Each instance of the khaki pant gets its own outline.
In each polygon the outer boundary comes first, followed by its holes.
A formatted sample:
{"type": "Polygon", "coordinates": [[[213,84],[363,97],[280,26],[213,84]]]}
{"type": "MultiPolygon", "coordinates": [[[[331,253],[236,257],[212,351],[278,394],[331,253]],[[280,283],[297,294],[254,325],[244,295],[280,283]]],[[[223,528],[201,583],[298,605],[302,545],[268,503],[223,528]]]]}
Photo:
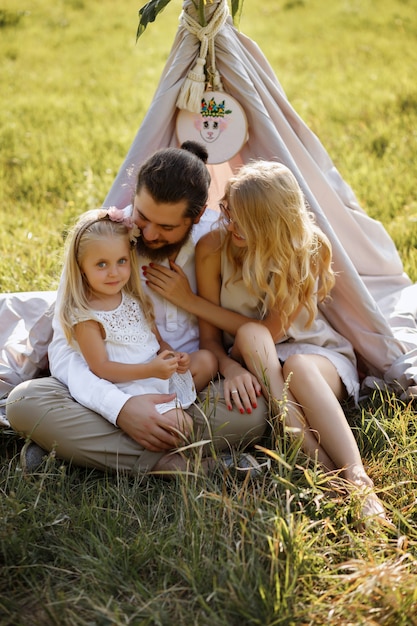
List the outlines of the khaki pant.
{"type": "MultiPolygon", "coordinates": [[[[6,412],[7,418],[15,431],[32,440],[47,451],[55,450],[56,456],[81,466],[102,469],[124,470],[133,473],[143,473],[150,470],[165,453],[157,453],[146,450],[118,428],[112,425],[100,415],[75,402],[64,385],[52,377],[30,380],[20,384],[9,395],[6,412]]],[[[199,394],[202,401],[197,407],[192,406],[187,410],[194,418],[196,440],[211,440],[208,446],[220,450],[254,443],[264,434],[267,424],[267,407],[262,397],[258,399],[258,407],[249,414],[240,414],[235,408],[232,412],[227,409],[218,389],[218,385],[213,385],[207,395],[199,394]]]]}

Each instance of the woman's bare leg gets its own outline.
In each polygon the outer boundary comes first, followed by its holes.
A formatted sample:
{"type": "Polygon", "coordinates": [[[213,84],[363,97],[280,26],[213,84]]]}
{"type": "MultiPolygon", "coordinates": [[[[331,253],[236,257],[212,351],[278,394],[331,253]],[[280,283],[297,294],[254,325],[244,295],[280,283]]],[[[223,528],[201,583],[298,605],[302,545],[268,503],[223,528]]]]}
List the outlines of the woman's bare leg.
{"type": "Polygon", "coordinates": [[[295,354],[288,358],[283,367],[285,377],[290,376],[289,388],[302,407],[304,414],[309,425],[318,435],[320,444],[331,458],[337,468],[343,469],[345,478],[351,482],[372,485],[372,481],[366,474],[356,441],[339,401],[345,396],[345,388],[333,364],[323,356],[295,354]]]}
{"type": "Polygon", "coordinates": [[[288,427],[299,429],[302,440],[302,449],[307,455],[321,463],[327,471],[338,469],[332,458],[321,444],[320,434],[312,430],[305,417],[301,404],[292,392],[291,382],[287,385],[283,370],[277,357],[275,346],[271,335],[267,328],[255,323],[248,323],[241,327],[236,335],[235,346],[241,355],[248,369],[257,377],[261,384],[266,397],[271,396],[279,406],[284,395],[286,396],[285,414],[285,423],[288,427]]]}
{"type": "Polygon", "coordinates": [[[362,510],[362,517],[373,517],[386,521],[384,507],[372,489],[373,483],[365,471],[358,447],[355,439],[339,402],[345,395],[345,389],[336,369],[327,358],[316,355],[294,355],[287,359],[282,369],[277,357],[274,343],[268,329],[258,324],[249,324],[242,327],[236,335],[236,347],[244,359],[247,367],[254,373],[265,387],[265,393],[270,393],[279,403],[285,390],[288,399],[286,424],[298,427],[302,430],[303,441],[302,448],[310,456],[317,459],[327,470],[338,469],[342,470],[346,480],[363,491],[362,510]],[[285,380],[288,380],[288,390],[284,389],[285,380]],[[263,375],[270,382],[266,385],[263,380],[263,375]]]}

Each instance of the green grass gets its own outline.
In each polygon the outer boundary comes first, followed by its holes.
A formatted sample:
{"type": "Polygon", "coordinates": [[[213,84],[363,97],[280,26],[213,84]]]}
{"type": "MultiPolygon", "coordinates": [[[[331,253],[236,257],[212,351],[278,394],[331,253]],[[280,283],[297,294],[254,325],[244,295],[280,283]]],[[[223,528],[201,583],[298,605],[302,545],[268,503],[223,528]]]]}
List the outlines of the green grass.
{"type": "MultiPolygon", "coordinates": [[[[269,472],[256,484],[238,484],[214,474],[211,478],[179,476],[164,482],[155,477],[141,478],[104,474],[63,465],[51,455],[36,474],[24,476],[17,462],[18,441],[5,431],[2,446],[9,458],[4,461],[0,474],[2,491],[0,536],[2,575],[0,582],[0,624],[9,624],[249,624],[415,624],[417,563],[416,552],[415,458],[417,447],[415,416],[410,408],[383,394],[378,394],[353,422],[361,451],[398,530],[388,533],[374,527],[362,532],[354,526],[355,498],[340,490],[339,495],[329,493],[328,479],[288,441],[285,458],[274,452],[269,472]]],[[[283,442],[265,441],[270,450],[282,450],[283,442]]]]}
{"type": "MultiPolygon", "coordinates": [[[[20,440],[7,429],[0,432],[1,465],[0,470],[0,624],[18,626],[53,624],[78,625],[266,624],[417,625],[417,428],[414,408],[382,391],[349,416],[364,460],[396,526],[395,533],[372,529],[362,532],[354,527],[355,496],[329,495],[327,479],[287,440],[268,440],[265,447],[278,451],[264,480],[255,485],[225,484],[221,476],[176,478],[169,482],[106,474],[63,465],[51,455],[36,475],[24,476],[19,465],[20,440]]],[[[64,230],[75,215],[100,203],[111,185],[152,98],[176,30],[181,3],[174,0],[135,45],[138,3],[125,0],[3,0],[0,9],[0,217],[0,289],[4,292],[55,288],[59,275],[64,230]]],[[[260,44],[297,112],[316,133],[368,212],[383,222],[398,247],[408,274],[417,281],[417,195],[415,190],[417,117],[417,9],[414,0],[263,0],[246,0],[240,29],[260,44]]]]}

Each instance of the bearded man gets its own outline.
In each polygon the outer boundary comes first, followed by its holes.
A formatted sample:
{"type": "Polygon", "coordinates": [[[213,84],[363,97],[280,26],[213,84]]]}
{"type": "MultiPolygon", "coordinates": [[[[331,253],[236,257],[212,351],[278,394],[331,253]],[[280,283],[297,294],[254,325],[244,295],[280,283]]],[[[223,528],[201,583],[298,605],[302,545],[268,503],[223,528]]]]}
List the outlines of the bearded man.
{"type": "MultiPolygon", "coordinates": [[[[152,471],[167,450],[174,450],[183,440],[176,421],[156,412],[156,404],[169,401],[173,396],[152,394],[137,396],[127,395],[110,382],[96,377],[79,354],[66,340],[57,316],[53,320],[54,335],[48,351],[51,376],[22,382],[9,394],[6,413],[12,428],[33,442],[23,448],[22,460],[28,469],[35,469],[45,452],[53,450],[57,457],[81,466],[141,473],[152,471]]],[[[142,268],[153,262],[168,266],[173,260],[187,276],[192,289],[196,289],[194,250],[198,239],[211,228],[219,214],[207,208],[210,176],[204,162],[204,149],[197,157],[193,146],[186,148],[170,148],[159,150],[144,162],[139,171],[132,206],[126,208],[141,231],[138,243],[138,262],[142,268]]],[[[267,424],[267,413],[265,401],[260,397],[256,408],[248,408],[244,413],[224,404],[221,381],[214,381],[200,396],[201,404],[186,410],[193,417],[194,439],[211,442],[205,446],[206,454],[254,443],[263,435],[267,424]]],[[[198,320],[184,310],[169,303],[152,290],[147,290],[154,304],[156,324],[163,338],[177,351],[191,352],[198,349],[198,320]]],[[[144,275],[144,288],[148,289],[144,275]]]]}

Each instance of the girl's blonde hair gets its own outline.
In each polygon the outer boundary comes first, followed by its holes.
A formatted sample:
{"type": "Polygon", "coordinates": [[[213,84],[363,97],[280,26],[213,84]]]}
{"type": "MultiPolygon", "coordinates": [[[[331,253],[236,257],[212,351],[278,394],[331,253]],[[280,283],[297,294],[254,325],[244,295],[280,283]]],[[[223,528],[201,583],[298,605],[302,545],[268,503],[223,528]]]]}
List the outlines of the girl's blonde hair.
{"type": "Polygon", "coordinates": [[[262,316],[278,306],[284,331],[287,327],[291,317],[301,305],[305,306],[309,314],[308,325],[311,325],[317,313],[317,300],[324,300],[334,285],[335,279],[331,264],[332,256],[331,245],[327,237],[314,222],[314,216],[308,209],[302,192],[295,177],[287,167],[277,162],[255,161],[242,167],[237,175],[231,178],[226,187],[224,199],[231,211],[236,230],[245,237],[247,246],[241,249],[233,245],[231,233],[227,233],[225,245],[228,256],[237,272],[241,269],[243,281],[248,291],[260,299],[262,316]]]}
{"type": "Polygon", "coordinates": [[[75,319],[91,312],[89,304],[89,286],[81,268],[81,265],[87,249],[90,244],[105,237],[122,237],[128,240],[131,270],[131,275],[123,290],[136,299],[143,310],[145,317],[151,325],[154,321],[154,312],[151,300],[144,292],[141,283],[136,249],[130,240],[131,230],[127,225],[121,222],[111,220],[104,209],[90,210],[79,217],[75,225],[69,233],[66,241],[63,271],[63,289],[59,313],[59,318],[67,340],[71,344],[74,338],[73,328],[75,319]]]}

